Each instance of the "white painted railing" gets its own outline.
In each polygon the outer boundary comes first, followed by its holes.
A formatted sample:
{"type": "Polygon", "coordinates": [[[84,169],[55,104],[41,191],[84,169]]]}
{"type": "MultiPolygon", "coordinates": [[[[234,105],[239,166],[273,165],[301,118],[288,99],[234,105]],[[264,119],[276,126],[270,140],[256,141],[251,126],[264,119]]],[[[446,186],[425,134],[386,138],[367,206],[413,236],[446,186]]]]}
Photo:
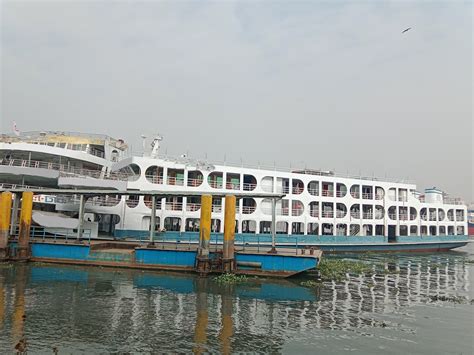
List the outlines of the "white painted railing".
{"type": "Polygon", "coordinates": [[[155,184],[163,184],[163,176],[155,175],[147,175],[145,176],[148,181],[155,184]]]}
{"type": "Polygon", "coordinates": [[[187,186],[190,187],[197,187],[203,184],[203,179],[198,179],[188,178],[187,182],[187,186]]]}
{"type": "Polygon", "coordinates": [[[201,207],[201,205],[200,204],[192,203],[187,203],[186,206],[186,211],[193,212],[198,211],[201,207]]]}
{"type": "Polygon", "coordinates": [[[165,209],[167,210],[178,211],[182,211],[183,207],[183,205],[182,203],[174,202],[166,202],[165,205],[165,209]]]}
{"type": "Polygon", "coordinates": [[[223,186],[222,182],[214,181],[208,181],[209,185],[213,188],[219,189],[223,187],[223,186]]]}
{"type": "Polygon", "coordinates": [[[325,218],[333,218],[334,216],[334,212],[332,211],[322,211],[322,217],[325,218]]]}
{"type": "Polygon", "coordinates": [[[62,164],[50,162],[20,159],[0,159],[0,165],[6,166],[30,168],[39,169],[43,169],[59,171],[61,176],[66,177],[91,177],[99,179],[112,180],[119,180],[126,181],[129,179],[129,175],[118,172],[105,173],[100,170],[94,170],[82,169],[69,166],[62,164]]]}
{"type": "Polygon", "coordinates": [[[334,195],[334,191],[332,190],[323,190],[322,192],[322,196],[329,197],[333,197],[334,195]]]}
{"type": "Polygon", "coordinates": [[[253,191],[257,186],[257,184],[249,183],[243,183],[243,190],[246,191],[253,191]]]}
{"type": "Polygon", "coordinates": [[[359,219],[360,217],[360,212],[350,212],[350,216],[353,218],[355,218],[359,219]]]}
{"type": "Polygon", "coordinates": [[[167,180],[167,184],[169,185],[184,186],[184,178],[177,178],[172,176],[168,176],[167,180]]]}
{"type": "Polygon", "coordinates": [[[256,206],[243,206],[242,209],[242,213],[245,214],[250,214],[254,212],[255,212],[256,208],[256,206]]]}

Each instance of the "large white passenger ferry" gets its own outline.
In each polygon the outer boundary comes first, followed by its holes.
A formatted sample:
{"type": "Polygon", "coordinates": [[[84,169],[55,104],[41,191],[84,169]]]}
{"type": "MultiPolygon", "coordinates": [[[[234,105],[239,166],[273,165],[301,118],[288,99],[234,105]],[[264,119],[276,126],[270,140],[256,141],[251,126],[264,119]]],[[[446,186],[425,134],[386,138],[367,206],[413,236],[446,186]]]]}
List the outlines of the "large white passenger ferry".
{"type": "MultiPolygon", "coordinates": [[[[100,135],[65,132],[26,132],[21,134],[0,136],[0,189],[26,186],[52,188],[111,189],[110,196],[90,198],[86,204],[86,219],[95,227],[94,236],[108,235],[118,238],[147,236],[150,227],[151,198],[132,196],[114,197],[113,190],[178,191],[234,193],[238,192],[279,193],[286,195],[276,203],[276,231],[280,242],[301,236],[300,242],[323,247],[330,244],[356,245],[361,244],[396,244],[400,246],[423,242],[419,250],[448,249],[462,245],[467,238],[467,208],[461,200],[452,198],[438,188],[427,188],[422,194],[413,183],[401,180],[345,175],[307,168],[287,170],[220,163],[216,164],[183,156],[174,159],[160,153],[160,136],[155,137],[142,154],[134,155],[123,140],[100,135]]],[[[171,235],[197,232],[199,228],[200,198],[183,196],[158,199],[155,230],[171,235]]],[[[271,231],[272,203],[268,199],[246,197],[238,200],[236,223],[236,234],[243,236],[268,236],[271,231]]],[[[72,216],[77,215],[78,201],[74,197],[48,196],[36,195],[37,208],[55,210],[72,216]]],[[[223,200],[215,197],[212,208],[212,232],[223,233],[223,200]]]]}

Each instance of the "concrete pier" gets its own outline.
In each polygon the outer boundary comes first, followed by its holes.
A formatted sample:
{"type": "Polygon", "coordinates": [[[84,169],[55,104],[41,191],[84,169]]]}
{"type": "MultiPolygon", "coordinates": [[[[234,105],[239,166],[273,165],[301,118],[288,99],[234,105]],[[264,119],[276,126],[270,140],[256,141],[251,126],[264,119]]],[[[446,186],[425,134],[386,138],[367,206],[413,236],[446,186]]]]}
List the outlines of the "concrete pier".
{"type": "Polygon", "coordinates": [[[209,255],[210,236],[211,230],[212,197],[211,195],[202,195],[201,200],[200,230],[200,237],[198,253],[196,263],[196,270],[201,274],[206,274],[211,270],[209,255]]]}
{"type": "Polygon", "coordinates": [[[8,259],[9,255],[8,248],[8,240],[10,232],[9,228],[10,224],[12,200],[12,193],[8,192],[3,192],[0,196],[0,261],[4,261],[8,259]]]}
{"type": "Polygon", "coordinates": [[[222,264],[222,268],[224,272],[233,272],[235,268],[234,251],[235,227],[235,218],[236,200],[235,196],[230,195],[225,197],[225,205],[224,228],[223,253],[222,264]]]}
{"type": "Polygon", "coordinates": [[[17,256],[19,260],[28,260],[30,255],[30,249],[29,245],[30,237],[30,230],[32,217],[33,197],[33,192],[23,192],[21,206],[20,223],[18,243],[18,252],[17,256]]]}

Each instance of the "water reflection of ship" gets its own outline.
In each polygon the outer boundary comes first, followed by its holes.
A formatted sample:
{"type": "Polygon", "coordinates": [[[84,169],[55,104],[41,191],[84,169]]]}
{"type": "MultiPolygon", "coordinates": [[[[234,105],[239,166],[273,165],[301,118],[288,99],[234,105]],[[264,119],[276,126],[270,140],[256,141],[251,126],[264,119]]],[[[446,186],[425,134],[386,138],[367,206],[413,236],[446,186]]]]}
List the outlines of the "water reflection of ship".
{"type": "MultiPolygon", "coordinates": [[[[253,280],[248,284],[223,287],[208,279],[200,279],[193,276],[112,270],[75,267],[29,266],[29,277],[14,279],[19,276],[0,268],[0,285],[15,284],[14,300],[11,292],[0,289],[0,328],[12,330],[17,340],[25,323],[50,318],[52,314],[63,321],[64,329],[72,334],[80,334],[81,340],[96,343],[108,337],[144,335],[143,350],[175,351],[174,344],[179,344],[198,353],[213,351],[228,353],[235,347],[242,351],[279,351],[284,341],[281,331],[300,331],[316,329],[349,329],[381,326],[379,314],[430,301],[429,297],[471,292],[469,266],[460,255],[438,254],[432,257],[385,259],[373,260],[391,273],[380,272],[371,276],[352,276],[344,282],[327,282],[318,290],[305,288],[290,282],[253,280]],[[45,302],[25,291],[35,283],[43,287],[53,287],[56,280],[61,286],[61,292],[47,293],[51,299],[45,302]],[[19,314],[24,307],[34,309],[35,317],[24,319],[19,314]],[[163,335],[173,340],[172,344],[162,344],[163,335]],[[265,349],[258,347],[267,344],[265,349]]],[[[55,325],[43,322],[44,331],[54,331],[55,325]]],[[[32,330],[39,324],[30,324],[32,330]]]]}

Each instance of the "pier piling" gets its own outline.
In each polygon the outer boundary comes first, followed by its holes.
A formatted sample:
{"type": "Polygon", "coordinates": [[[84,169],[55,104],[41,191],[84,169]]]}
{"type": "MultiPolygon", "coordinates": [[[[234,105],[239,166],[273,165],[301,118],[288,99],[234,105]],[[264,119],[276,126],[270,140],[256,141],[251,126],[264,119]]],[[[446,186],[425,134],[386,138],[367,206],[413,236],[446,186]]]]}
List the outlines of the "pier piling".
{"type": "Polygon", "coordinates": [[[152,195],[151,198],[151,204],[152,202],[151,209],[150,226],[149,243],[148,247],[154,247],[154,239],[156,224],[156,195],[152,195]]]}
{"type": "Polygon", "coordinates": [[[235,229],[235,220],[236,200],[235,196],[230,195],[225,197],[225,205],[224,228],[223,253],[222,265],[224,272],[230,272],[234,271],[235,266],[234,257],[234,251],[235,229]]]}
{"type": "Polygon", "coordinates": [[[209,248],[210,242],[211,219],[212,207],[212,195],[201,195],[201,204],[200,227],[200,236],[198,253],[196,263],[196,267],[197,271],[201,274],[207,274],[210,270],[209,248]]]}
{"type": "Polygon", "coordinates": [[[80,242],[82,238],[83,234],[83,229],[84,221],[83,223],[84,215],[84,206],[85,202],[84,195],[82,194],[80,195],[79,208],[78,222],[77,235],[77,241],[80,242]]]}
{"type": "Polygon", "coordinates": [[[275,241],[276,233],[276,199],[272,199],[271,203],[272,209],[272,220],[271,227],[272,243],[272,247],[268,253],[275,254],[277,254],[275,241]]]}
{"type": "Polygon", "coordinates": [[[8,192],[3,192],[0,196],[0,261],[4,261],[8,259],[9,254],[8,249],[9,228],[10,224],[12,199],[12,193],[8,192]]]}
{"type": "Polygon", "coordinates": [[[29,245],[30,237],[30,230],[32,217],[33,197],[33,192],[24,191],[22,195],[21,209],[20,220],[19,237],[18,242],[18,259],[23,260],[28,260],[30,255],[29,245]]]}
{"type": "Polygon", "coordinates": [[[10,236],[14,235],[17,231],[16,230],[18,222],[18,210],[20,206],[20,195],[21,194],[17,193],[12,194],[14,195],[12,202],[11,216],[10,223],[10,236]]]}

